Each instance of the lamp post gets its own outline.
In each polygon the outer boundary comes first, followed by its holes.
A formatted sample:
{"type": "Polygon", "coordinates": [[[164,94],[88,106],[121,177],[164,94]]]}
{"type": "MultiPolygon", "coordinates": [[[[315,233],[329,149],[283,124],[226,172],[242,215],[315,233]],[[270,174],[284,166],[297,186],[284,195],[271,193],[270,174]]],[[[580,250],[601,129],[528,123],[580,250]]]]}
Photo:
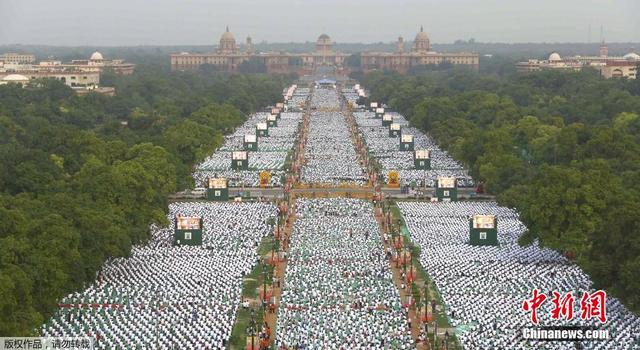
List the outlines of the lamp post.
{"type": "Polygon", "coordinates": [[[406,278],[407,267],[406,260],[406,251],[403,251],[402,256],[403,254],[403,271],[405,275],[405,280],[406,278]]]}
{"type": "Polygon", "coordinates": [[[251,339],[251,350],[254,350],[254,345],[255,345],[254,341],[255,331],[255,312],[253,308],[251,310],[251,320],[249,325],[247,329],[247,334],[251,339]]]}
{"type": "Polygon", "coordinates": [[[425,320],[428,312],[428,286],[425,282],[424,289],[424,306],[425,320]]]}
{"type": "Polygon", "coordinates": [[[437,349],[437,322],[434,317],[434,337],[433,335],[434,341],[434,349],[437,349]]]}
{"type": "Polygon", "coordinates": [[[262,299],[263,312],[267,311],[266,310],[266,281],[267,269],[267,265],[265,264],[263,264],[263,301],[262,299]]]}
{"type": "Polygon", "coordinates": [[[427,171],[425,167],[424,172],[424,180],[423,178],[424,184],[424,196],[426,200],[427,194],[427,171]]]}
{"type": "Polygon", "coordinates": [[[425,340],[428,344],[430,342],[429,339],[428,331],[429,332],[428,322],[426,322],[426,319],[424,323],[425,327],[425,340]]]}
{"type": "Polygon", "coordinates": [[[445,336],[444,334],[445,338],[444,337],[445,344],[445,350],[448,350],[448,341],[449,335],[448,331],[449,330],[445,331],[445,336]]]}

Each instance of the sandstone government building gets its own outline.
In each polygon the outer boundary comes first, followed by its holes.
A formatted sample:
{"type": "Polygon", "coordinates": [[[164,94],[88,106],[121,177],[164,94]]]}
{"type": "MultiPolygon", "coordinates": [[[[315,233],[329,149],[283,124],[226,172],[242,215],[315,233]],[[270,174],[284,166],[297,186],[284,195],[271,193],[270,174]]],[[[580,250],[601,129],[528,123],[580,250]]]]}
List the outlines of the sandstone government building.
{"type": "MultiPolygon", "coordinates": [[[[352,54],[335,51],[330,37],[325,34],[320,35],[316,43],[315,51],[306,53],[270,52],[254,52],[251,36],[247,38],[242,49],[237,43],[235,37],[227,27],[226,31],[222,34],[216,51],[212,53],[192,53],[184,52],[171,55],[171,66],[173,71],[196,70],[206,64],[212,65],[223,71],[236,72],[244,61],[256,61],[264,65],[269,73],[286,73],[295,72],[301,74],[306,74],[312,72],[319,66],[331,66],[340,71],[347,69],[345,60],[352,54]]],[[[444,63],[468,66],[477,71],[479,64],[479,55],[475,53],[441,53],[433,51],[427,33],[421,28],[412,44],[410,50],[405,50],[405,43],[402,37],[398,38],[395,52],[360,52],[360,67],[363,71],[382,70],[389,70],[404,73],[415,67],[440,64],[444,63]]]]}

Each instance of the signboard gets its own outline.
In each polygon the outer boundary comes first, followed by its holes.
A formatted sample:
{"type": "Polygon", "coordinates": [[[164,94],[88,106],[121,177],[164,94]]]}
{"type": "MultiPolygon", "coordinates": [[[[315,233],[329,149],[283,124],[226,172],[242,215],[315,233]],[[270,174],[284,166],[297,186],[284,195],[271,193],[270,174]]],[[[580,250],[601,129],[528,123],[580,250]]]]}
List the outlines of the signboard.
{"type": "Polygon", "coordinates": [[[401,137],[401,142],[405,143],[409,143],[413,142],[413,135],[403,134],[401,137]]]}
{"type": "Polygon", "coordinates": [[[248,156],[246,151],[233,151],[232,154],[232,160],[247,160],[248,156]]]}
{"type": "Polygon", "coordinates": [[[428,150],[416,150],[415,153],[415,158],[418,159],[429,159],[430,157],[430,151],[428,150]]]}
{"type": "Polygon", "coordinates": [[[209,178],[207,184],[208,184],[207,193],[207,199],[214,201],[224,201],[228,200],[228,183],[227,179],[223,178],[209,178]]]}
{"type": "Polygon", "coordinates": [[[480,229],[491,229],[495,228],[495,216],[493,215],[474,215],[473,218],[473,228],[480,229]]]}
{"type": "Polygon", "coordinates": [[[201,218],[199,217],[187,217],[177,216],[176,219],[177,225],[177,229],[180,230],[196,230],[200,229],[201,218]]]}
{"type": "Polygon", "coordinates": [[[389,136],[392,137],[399,137],[401,133],[401,128],[400,124],[396,123],[393,123],[389,125],[389,136]]]}
{"type": "Polygon", "coordinates": [[[456,178],[454,177],[439,177],[437,183],[438,187],[441,188],[455,188],[456,184],[456,178]]]}
{"type": "Polygon", "coordinates": [[[227,188],[227,180],[224,178],[210,178],[208,182],[209,188],[216,189],[220,189],[227,188]]]}
{"type": "Polygon", "coordinates": [[[248,134],[244,136],[244,142],[247,143],[253,143],[257,142],[257,136],[255,135],[250,135],[248,134]]]}
{"type": "Polygon", "coordinates": [[[268,126],[267,122],[256,123],[256,135],[259,137],[267,137],[268,135],[268,126]]]}
{"type": "Polygon", "coordinates": [[[392,124],[393,123],[393,119],[392,115],[388,114],[384,114],[382,117],[382,125],[384,126],[388,126],[392,124]]]}

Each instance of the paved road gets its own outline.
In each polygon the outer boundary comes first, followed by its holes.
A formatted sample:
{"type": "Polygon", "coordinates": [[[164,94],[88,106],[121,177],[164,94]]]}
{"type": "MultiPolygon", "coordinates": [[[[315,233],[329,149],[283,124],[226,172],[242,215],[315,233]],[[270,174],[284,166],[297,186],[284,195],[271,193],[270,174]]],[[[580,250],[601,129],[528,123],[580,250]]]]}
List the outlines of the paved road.
{"type": "MultiPolygon", "coordinates": [[[[373,189],[365,187],[347,188],[331,187],[329,188],[315,188],[295,189],[291,190],[292,194],[302,195],[323,194],[342,194],[349,193],[355,196],[363,195],[374,194],[373,189]]],[[[262,197],[265,198],[284,198],[283,188],[230,188],[229,193],[230,197],[243,196],[248,196],[254,198],[262,197]]],[[[409,199],[417,198],[424,199],[423,194],[423,189],[418,189],[417,194],[403,194],[399,188],[381,188],[386,198],[409,199]]],[[[460,199],[465,199],[472,198],[493,200],[495,197],[488,195],[483,195],[477,198],[473,188],[459,188],[458,192],[460,199]]],[[[199,197],[193,195],[189,196],[179,192],[170,199],[175,200],[188,200],[199,199],[199,197]]],[[[431,197],[435,196],[435,189],[429,188],[426,192],[427,196],[431,197]]]]}

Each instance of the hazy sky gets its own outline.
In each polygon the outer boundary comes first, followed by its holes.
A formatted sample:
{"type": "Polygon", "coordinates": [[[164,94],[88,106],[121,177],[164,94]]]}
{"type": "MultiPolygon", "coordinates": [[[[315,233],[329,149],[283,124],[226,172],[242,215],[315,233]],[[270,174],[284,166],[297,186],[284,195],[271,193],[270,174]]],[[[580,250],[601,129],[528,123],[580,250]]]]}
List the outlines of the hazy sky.
{"type": "Polygon", "coordinates": [[[474,38],[486,42],[587,42],[588,28],[591,23],[591,41],[599,41],[600,26],[604,25],[605,38],[610,42],[640,41],[640,0],[391,0],[350,1],[346,0],[227,0],[0,0],[0,44],[96,45],[135,45],[216,44],[226,24],[240,41],[250,34],[255,41],[284,42],[314,41],[321,32],[325,32],[338,42],[391,42],[401,35],[410,41],[422,23],[434,43],[445,43],[460,39],[474,38]]]}

